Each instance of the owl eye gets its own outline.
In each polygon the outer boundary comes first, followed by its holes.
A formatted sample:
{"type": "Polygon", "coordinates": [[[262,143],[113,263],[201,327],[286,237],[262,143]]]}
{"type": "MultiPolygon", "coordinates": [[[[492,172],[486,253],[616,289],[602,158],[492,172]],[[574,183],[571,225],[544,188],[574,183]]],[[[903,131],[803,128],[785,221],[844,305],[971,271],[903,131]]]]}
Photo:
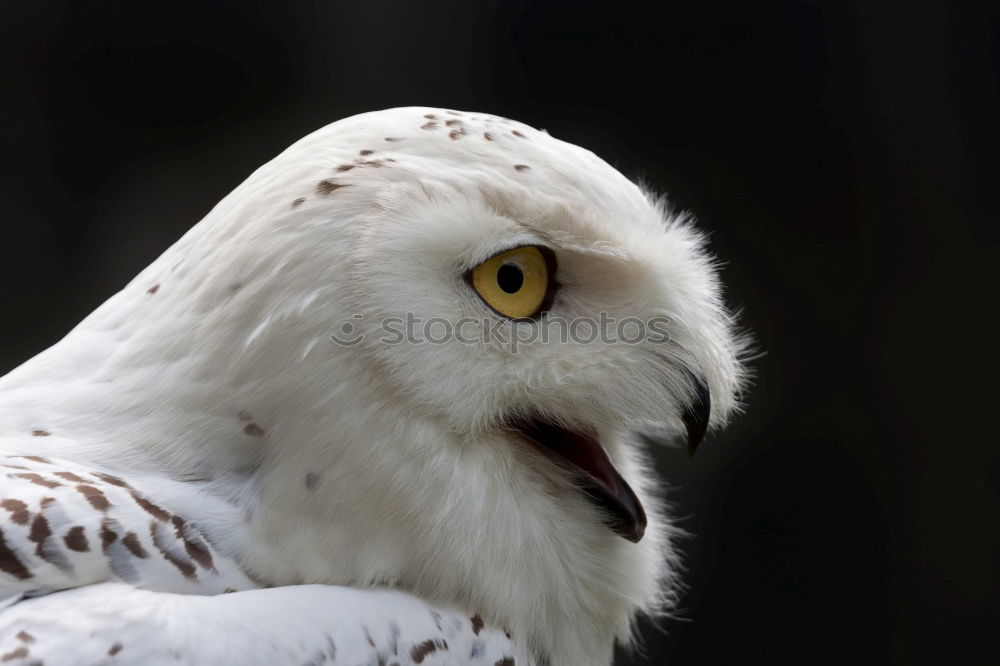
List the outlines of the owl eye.
{"type": "Polygon", "coordinates": [[[538,246],[522,246],[496,255],[472,269],[468,277],[475,291],[488,306],[500,315],[513,319],[533,318],[550,304],[556,284],[554,279],[555,259],[551,250],[538,246]]]}

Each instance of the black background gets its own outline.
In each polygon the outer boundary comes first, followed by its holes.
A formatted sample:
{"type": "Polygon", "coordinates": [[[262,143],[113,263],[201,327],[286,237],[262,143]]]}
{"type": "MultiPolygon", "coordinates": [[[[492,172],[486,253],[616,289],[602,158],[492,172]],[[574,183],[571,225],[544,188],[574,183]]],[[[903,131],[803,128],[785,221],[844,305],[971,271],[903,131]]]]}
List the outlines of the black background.
{"type": "Polygon", "coordinates": [[[256,167],[314,128],[358,112],[413,103],[491,112],[521,120],[593,150],[632,177],[643,178],[699,218],[724,266],[729,299],[763,351],[743,417],[689,461],[677,452],[663,451],[659,464],[690,537],[686,542],[688,591],[678,618],[643,627],[644,649],[636,664],[721,664],[760,657],[767,663],[998,663],[1000,451],[993,428],[996,364],[997,154],[993,133],[1000,109],[1000,16],[995,3],[761,2],[324,2],[6,2],[0,4],[0,140],[2,147],[0,278],[0,371],[6,371],[49,345],[158,255],[256,167]]]}

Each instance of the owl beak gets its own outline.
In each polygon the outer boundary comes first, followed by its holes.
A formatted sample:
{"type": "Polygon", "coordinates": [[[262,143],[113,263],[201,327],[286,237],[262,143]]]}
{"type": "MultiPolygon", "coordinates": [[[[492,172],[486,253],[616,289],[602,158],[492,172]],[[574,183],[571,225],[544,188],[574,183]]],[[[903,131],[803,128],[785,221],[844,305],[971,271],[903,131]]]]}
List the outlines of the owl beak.
{"type": "Polygon", "coordinates": [[[693,457],[700,444],[704,438],[710,418],[711,406],[711,398],[709,390],[704,380],[692,375],[694,387],[694,398],[682,415],[682,420],[687,432],[687,448],[689,457],[693,457]]]}
{"type": "MultiPolygon", "coordinates": [[[[689,374],[693,389],[693,397],[680,417],[686,430],[686,446],[689,457],[693,457],[704,438],[708,427],[711,411],[711,399],[710,392],[705,381],[692,373],[689,374]]],[[[637,430],[635,435],[653,447],[662,446],[666,447],[675,446],[677,442],[676,434],[672,429],[663,427],[662,422],[637,430]]]]}
{"type": "Polygon", "coordinates": [[[607,525],[618,535],[634,543],[642,539],[647,523],[645,512],[636,494],[612,464],[605,450],[596,437],[588,433],[564,428],[543,420],[533,420],[514,428],[524,437],[572,473],[579,486],[593,503],[602,510],[607,525]]]}

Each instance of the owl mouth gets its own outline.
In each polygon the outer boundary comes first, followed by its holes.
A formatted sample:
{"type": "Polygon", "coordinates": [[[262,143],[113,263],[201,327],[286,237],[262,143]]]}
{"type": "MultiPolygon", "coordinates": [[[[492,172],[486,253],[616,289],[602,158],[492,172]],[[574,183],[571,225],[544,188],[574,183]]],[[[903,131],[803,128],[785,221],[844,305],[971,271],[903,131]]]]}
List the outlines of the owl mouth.
{"type": "Polygon", "coordinates": [[[634,543],[642,539],[647,523],[646,516],[641,503],[632,489],[613,465],[604,448],[593,434],[586,431],[571,430],[541,419],[532,419],[509,426],[570,472],[580,488],[596,506],[602,510],[607,525],[618,535],[634,543]]]}

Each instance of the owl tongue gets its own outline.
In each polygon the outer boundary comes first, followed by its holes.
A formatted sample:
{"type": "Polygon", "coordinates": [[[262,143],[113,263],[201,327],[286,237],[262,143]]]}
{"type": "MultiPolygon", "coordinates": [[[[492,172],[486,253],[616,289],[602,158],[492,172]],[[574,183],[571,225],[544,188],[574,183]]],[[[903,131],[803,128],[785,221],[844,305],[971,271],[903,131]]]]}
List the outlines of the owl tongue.
{"type": "Polygon", "coordinates": [[[588,433],[566,429],[542,420],[535,419],[517,428],[528,438],[573,471],[583,489],[597,505],[606,511],[606,521],[611,529],[620,536],[632,542],[641,541],[646,525],[645,512],[635,493],[614,467],[604,449],[596,438],[588,433]]]}

